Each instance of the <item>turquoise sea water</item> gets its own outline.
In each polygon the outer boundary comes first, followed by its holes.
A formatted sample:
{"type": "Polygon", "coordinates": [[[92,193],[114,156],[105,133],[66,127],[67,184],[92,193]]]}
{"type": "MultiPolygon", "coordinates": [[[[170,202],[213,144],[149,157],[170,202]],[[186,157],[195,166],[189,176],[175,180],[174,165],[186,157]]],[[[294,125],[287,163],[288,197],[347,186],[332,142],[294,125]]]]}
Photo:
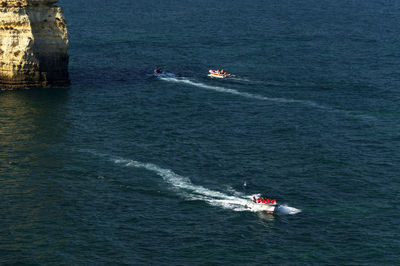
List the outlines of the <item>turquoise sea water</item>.
{"type": "Polygon", "coordinates": [[[146,0],[126,1],[75,0],[62,2],[70,33],[70,88],[0,92],[0,264],[58,265],[397,265],[400,260],[400,175],[400,57],[399,42],[400,2],[387,0],[371,1],[226,1],[150,1],[146,0]],[[282,206],[275,215],[252,212],[244,206],[248,196],[259,193],[276,199],[282,206]],[[210,68],[223,68],[237,77],[229,80],[213,80],[206,77],[210,68]],[[171,75],[157,79],[151,74],[157,65],[171,75]]]}

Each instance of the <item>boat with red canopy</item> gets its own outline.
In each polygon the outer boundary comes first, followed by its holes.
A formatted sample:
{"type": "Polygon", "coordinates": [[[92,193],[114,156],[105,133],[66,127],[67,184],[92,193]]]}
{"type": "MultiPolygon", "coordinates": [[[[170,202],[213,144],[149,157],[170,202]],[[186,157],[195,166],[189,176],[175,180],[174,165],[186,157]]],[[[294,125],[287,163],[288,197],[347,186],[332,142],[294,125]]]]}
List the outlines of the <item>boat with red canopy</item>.
{"type": "Polygon", "coordinates": [[[250,209],[256,211],[261,211],[269,213],[274,213],[278,205],[276,200],[274,199],[259,197],[253,196],[253,200],[248,203],[247,206],[250,209]]]}

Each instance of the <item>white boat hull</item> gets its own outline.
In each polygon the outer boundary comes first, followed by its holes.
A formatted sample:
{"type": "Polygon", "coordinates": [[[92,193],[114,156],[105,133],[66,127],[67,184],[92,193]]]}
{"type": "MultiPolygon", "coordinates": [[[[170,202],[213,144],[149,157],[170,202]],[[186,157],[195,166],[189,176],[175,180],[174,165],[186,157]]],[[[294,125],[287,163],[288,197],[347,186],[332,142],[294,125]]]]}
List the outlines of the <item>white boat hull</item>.
{"type": "Polygon", "coordinates": [[[246,207],[254,211],[257,211],[270,213],[274,213],[278,205],[278,204],[261,203],[249,202],[246,207]]]}
{"type": "Polygon", "coordinates": [[[207,75],[212,78],[220,78],[221,79],[226,78],[226,75],[221,74],[217,74],[211,73],[207,75]]]}

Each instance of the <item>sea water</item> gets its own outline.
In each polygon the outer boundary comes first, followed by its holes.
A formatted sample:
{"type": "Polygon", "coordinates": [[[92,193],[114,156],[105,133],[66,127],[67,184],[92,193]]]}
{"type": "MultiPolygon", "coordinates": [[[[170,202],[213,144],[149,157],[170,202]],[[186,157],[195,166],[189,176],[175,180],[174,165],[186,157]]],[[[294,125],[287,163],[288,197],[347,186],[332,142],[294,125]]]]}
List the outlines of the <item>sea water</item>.
{"type": "Polygon", "coordinates": [[[399,261],[400,122],[400,72],[399,32],[400,4],[395,1],[269,1],[207,1],[125,1],[75,0],[59,2],[64,9],[69,29],[71,86],[67,88],[6,92],[0,93],[0,264],[57,265],[334,265],[396,265],[399,261]],[[248,209],[246,203],[256,194],[276,199],[280,205],[274,216],[248,209]],[[207,78],[208,69],[223,69],[236,77],[224,80],[207,78]],[[157,67],[164,69],[164,75],[155,78],[152,71],[157,67]]]}

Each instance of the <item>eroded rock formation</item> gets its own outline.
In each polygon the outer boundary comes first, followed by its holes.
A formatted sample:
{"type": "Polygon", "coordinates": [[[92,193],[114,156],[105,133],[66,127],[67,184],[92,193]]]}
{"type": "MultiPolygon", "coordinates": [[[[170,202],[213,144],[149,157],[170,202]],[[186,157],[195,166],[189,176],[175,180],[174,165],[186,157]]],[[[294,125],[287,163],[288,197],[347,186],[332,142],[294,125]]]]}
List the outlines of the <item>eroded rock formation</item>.
{"type": "Polygon", "coordinates": [[[69,80],[68,75],[68,56],[67,52],[68,44],[68,36],[66,24],[63,14],[62,8],[54,5],[59,0],[0,0],[0,89],[9,89],[29,87],[45,87],[55,85],[63,85],[68,84],[69,80]]]}

